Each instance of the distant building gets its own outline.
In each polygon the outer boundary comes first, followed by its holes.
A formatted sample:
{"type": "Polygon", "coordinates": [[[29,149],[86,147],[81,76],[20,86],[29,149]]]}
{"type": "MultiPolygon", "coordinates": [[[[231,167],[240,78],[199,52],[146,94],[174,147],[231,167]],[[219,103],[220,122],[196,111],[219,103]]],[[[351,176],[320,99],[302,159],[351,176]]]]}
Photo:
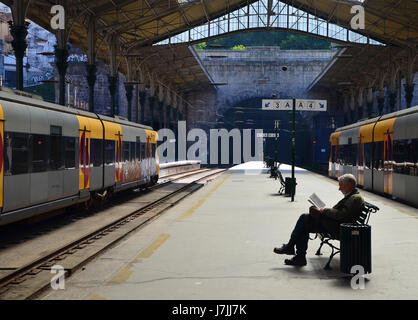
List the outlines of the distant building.
{"type": "MultiPolygon", "coordinates": [[[[24,68],[24,87],[38,86],[43,85],[42,80],[48,80],[54,77],[54,55],[42,55],[42,53],[54,52],[54,46],[56,42],[54,34],[53,34],[33,23],[30,23],[28,30],[26,55],[23,60],[24,68]]],[[[16,61],[11,43],[13,38],[10,32],[8,21],[12,21],[12,16],[8,7],[0,4],[0,73],[2,80],[2,85],[12,88],[16,88],[16,61]]]]}

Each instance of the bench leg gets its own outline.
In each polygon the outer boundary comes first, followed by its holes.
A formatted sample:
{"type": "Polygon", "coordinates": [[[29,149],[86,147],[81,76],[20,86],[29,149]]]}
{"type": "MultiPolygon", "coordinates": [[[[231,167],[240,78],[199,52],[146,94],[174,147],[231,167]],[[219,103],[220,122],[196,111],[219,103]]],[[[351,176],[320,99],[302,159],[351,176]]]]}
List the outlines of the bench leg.
{"type": "Polygon", "coordinates": [[[323,247],[324,242],[321,242],[320,246],[317,251],[315,255],[319,256],[322,255],[321,251],[322,245],[323,247]]]}
{"type": "Polygon", "coordinates": [[[334,256],[340,252],[340,250],[338,250],[334,252],[334,248],[332,246],[332,253],[325,267],[323,268],[326,270],[331,270],[332,268],[330,267],[330,263],[334,256]]]}

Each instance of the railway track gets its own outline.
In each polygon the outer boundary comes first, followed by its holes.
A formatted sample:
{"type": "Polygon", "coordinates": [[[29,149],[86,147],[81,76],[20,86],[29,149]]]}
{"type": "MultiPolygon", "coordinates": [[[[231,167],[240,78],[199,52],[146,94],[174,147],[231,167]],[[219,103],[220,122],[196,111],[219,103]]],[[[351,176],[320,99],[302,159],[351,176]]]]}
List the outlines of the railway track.
{"type": "MultiPolygon", "coordinates": [[[[17,299],[32,299],[50,287],[50,282],[52,277],[51,268],[55,265],[63,266],[66,278],[82,267],[95,257],[105,250],[113,246],[126,236],[154,219],[167,209],[175,204],[204,185],[201,181],[207,181],[224,172],[225,169],[201,169],[181,174],[171,175],[169,180],[153,187],[149,195],[153,195],[149,201],[139,201],[140,207],[103,225],[44,254],[12,270],[5,270],[0,268],[0,300],[17,299]],[[172,183],[182,181],[184,183],[172,183]],[[155,192],[160,194],[154,196],[155,192]]],[[[0,262],[3,258],[0,253],[0,262]]]]}

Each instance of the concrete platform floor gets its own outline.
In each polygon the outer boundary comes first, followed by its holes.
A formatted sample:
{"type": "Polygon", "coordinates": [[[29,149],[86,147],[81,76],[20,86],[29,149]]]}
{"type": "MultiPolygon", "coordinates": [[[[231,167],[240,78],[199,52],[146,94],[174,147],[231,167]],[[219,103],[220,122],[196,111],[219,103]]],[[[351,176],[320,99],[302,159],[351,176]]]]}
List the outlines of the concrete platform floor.
{"type": "Polygon", "coordinates": [[[339,254],[334,258],[331,271],[322,270],[331,251],[325,247],[320,258],[314,255],[320,240],[310,241],[307,267],[297,268],[284,265],[285,256],[273,254],[273,248],[287,241],[295,223],[300,214],[307,211],[309,204],[306,199],[313,191],[330,207],[342,198],[336,181],[305,171],[297,171],[296,176],[298,185],[294,204],[288,198],[277,195],[279,182],[268,178],[267,174],[244,174],[239,169],[236,173],[227,172],[205,186],[168,211],[159,218],[102,255],[67,280],[65,290],[47,292],[43,299],[217,299],[416,299],[418,295],[418,279],[417,275],[418,257],[418,210],[408,206],[365,191],[361,191],[366,201],[376,204],[381,210],[369,219],[372,226],[372,273],[366,276],[365,289],[354,290],[339,271],[339,254]]]}

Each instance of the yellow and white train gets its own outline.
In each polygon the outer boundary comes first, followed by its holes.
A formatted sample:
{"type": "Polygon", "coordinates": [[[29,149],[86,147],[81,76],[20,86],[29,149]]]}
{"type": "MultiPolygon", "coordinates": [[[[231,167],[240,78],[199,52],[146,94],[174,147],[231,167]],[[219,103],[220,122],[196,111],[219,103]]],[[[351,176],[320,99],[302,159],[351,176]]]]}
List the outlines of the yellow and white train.
{"type": "Polygon", "coordinates": [[[150,127],[131,122],[119,117],[110,117],[45,102],[40,98],[17,91],[2,89],[0,93],[0,167],[0,225],[6,224],[45,212],[88,201],[96,196],[105,197],[110,194],[121,190],[148,186],[156,183],[159,175],[159,163],[157,153],[157,133],[150,127]]]}
{"type": "Polygon", "coordinates": [[[351,173],[357,177],[358,184],[365,189],[390,196],[418,207],[418,106],[410,108],[339,128],[330,136],[329,176],[335,178],[346,173],[351,173]]]}

